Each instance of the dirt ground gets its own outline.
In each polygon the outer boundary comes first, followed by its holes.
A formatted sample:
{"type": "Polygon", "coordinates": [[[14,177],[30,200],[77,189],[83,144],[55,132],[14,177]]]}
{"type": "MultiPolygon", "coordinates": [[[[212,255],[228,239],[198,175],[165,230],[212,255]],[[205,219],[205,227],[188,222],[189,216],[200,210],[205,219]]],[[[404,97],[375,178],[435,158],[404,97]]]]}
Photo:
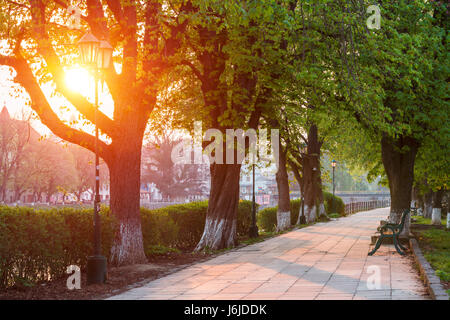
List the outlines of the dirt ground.
{"type": "Polygon", "coordinates": [[[148,264],[135,265],[108,269],[108,278],[106,284],[102,285],[86,285],[86,272],[81,273],[81,290],[69,290],[66,285],[67,277],[44,283],[38,284],[32,287],[15,287],[0,291],[0,300],[83,300],[102,299],[112,295],[117,294],[139,285],[156,279],[181,269],[194,263],[209,259],[214,256],[213,254],[182,252],[184,253],[171,253],[151,258],[148,264]]]}

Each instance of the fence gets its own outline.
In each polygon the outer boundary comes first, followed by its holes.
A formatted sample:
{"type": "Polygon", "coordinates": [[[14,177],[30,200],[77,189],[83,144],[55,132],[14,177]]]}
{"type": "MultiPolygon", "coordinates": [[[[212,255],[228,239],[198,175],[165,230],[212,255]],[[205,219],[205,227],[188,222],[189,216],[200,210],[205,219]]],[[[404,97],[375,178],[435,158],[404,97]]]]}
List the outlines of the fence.
{"type": "Polygon", "coordinates": [[[373,200],[371,201],[353,202],[345,204],[345,213],[346,215],[355,213],[357,212],[371,210],[377,208],[382,208],[390,206],[390,199],[386,199],[382,200],[373,200]]]}

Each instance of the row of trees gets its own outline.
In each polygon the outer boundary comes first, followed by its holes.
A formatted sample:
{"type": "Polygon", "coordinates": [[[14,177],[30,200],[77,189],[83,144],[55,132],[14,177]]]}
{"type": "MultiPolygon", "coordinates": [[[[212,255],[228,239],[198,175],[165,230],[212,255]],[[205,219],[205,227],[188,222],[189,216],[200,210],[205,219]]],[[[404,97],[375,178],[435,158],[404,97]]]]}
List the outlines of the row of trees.
{"type": "Polygon", "coordinates": [[[192,129],[193,119],[202,120],[205,128],[216,128],[219,133],[213,138],[215,145],[223,144],[223,162],[210,165],[211,189],[204,233],[196,249],[217,249],[236,245],[236,221],[241,164],[226,164],[227,155],[237,158],[237,150],[226,150],[224,137],[227,129],[280,129],[281,136],[277,180],[279,192],[278,227],[282,229],[289,225],[289,188],[286,170],[293,170],[305,198],[305,216],[311,222],[324,213],[320,159],[325,150],[370,167],[371,172],[385,172],[391,192],[391,219],[396,220],[403,209],[409,208],[417,154],[433,152],[432,160],[441,164],[448,152],[448,50],[447,45],[448,17],[444,1],[383,1],[380,5],[382,21],[381,29],[367,29],[369,1],[233,0],[150,0],[146,1],[94,0],[80,2],[82,30],[69,30],[61,24],[67,16],[67,1],[21,0],[11,1],[1,0],[0,38],[7,40],[8,46],[0,56],[0,63],[13,69],[16,74],[15,80],[29,95],[33,109],[48,128],[65,140],[94,151],[95,137],[64,123],[56,114],[42,90],[42,83],[53,83],[54,92],[76,108],[84,120],[93,122],[95,107],[83,96],[68,89],[63,82],[64,64],[76,62],[76,49],[63,44],[72,43],[89,28],[97,37],[107,39],[115,49],[114,60],[118,68],[111,66],[104,77],[114,104],[113,118],[101,113],[96,120],[104,139],[100,144],[100,154],[108,166],[111,177],[111,209],[121,223],[112,250],[112,263],[119,265],[145,261],[139,210],[139,194],[142,142],[149,117],[164,122],[168,113],[174,120],[174,126],[192,129]]]}
{"type": "Polygon", "coordinates": [[[201,199],[208,194],[209,171],[208,168],[200,164],[196,165],[178,164],[171,161],[173,149],[179,144],[183,142],[182,138],[178,137],[172,132],[166,132],[159,135],[155,136],[148,140],[143,149],[143,153],[141,183],[153,183],[161,194],[164,201],[174,200],[178,198],[185,199],[189,197],[194,198],[201,199]]]}
{"type": "MultiPolygon", "coordinates": [[[[30,123],[29,117],[11,118],[6,108],[3,108],[0,119],[0,201],[7,202],[17,202],[25,194],[31,194],[34,202],[50,202],[51,197],[57,193],[65,195],[76,195],[77,201],[81,201],[83,193],[87,192],[92,194],[95,185],[94,154],[86,149],[76,145],[64,143],[55,137],[46,138],[34,130],[30,123]]],[[[174,199],[191,195],[204,195],[207,191],[207,177],[202,166],[176,165],[170,161],[172,149],[180,140],[175,138],[171,135],[165,135],[149,141],[143,148],[142,174],[141,183],[153,183],[161,194],[164,200],[174,199]]],[[[101,164],[100,169],[100,178],[103,183],[109,183],[109,175],[107,167],[101,164]]]]}
{"type": "Polygon", "coordinates": [[[6,108],[3,108],[0,120],[0,201],[8,202],[20,200],[22,195],[28,192],[36,202],[49,202],[52,195],[59,193],[74,193],[80,201],[81,194],[92,189],[94,182],[94,166],[92,153],[78,146],[61,143],[55,138],[47,139],[38,134],[30,125],[29,117],[19,120],[10,118],[6,108]],[[11,196],[7,198],[7,191],[10,191],[11,196]]]}

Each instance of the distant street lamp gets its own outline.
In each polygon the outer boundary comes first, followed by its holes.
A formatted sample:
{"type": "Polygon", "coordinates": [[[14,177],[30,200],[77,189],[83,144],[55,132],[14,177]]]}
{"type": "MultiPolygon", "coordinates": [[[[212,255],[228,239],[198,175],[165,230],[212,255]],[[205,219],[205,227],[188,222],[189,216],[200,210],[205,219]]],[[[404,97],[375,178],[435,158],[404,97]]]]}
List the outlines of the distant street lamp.
{"type": "MultiPolygon", "coordinates": [[[[301,209],[300,224],[306,224],[306,218],[304,214],[304,174],[303,174],[301,186],[301,209]]],[[[305,156],[307,152],[307,145],[306,143],[302,143],[300,149],[300,153],[302,157],[303,161],[302,167],[304,167],[305,158],[304,154],[305,156]]]]}
{"type": "Polygon", "coordinates": [[[255,238],[259,236],[258,232],[258,228],[256,222],[256,211],[255,192],[255,164],[253,160],[252,167],[252,181],[253,179],[252,188],[252,225],[250,228],[249,233],[249,237],[251,238],[255,238]]]}
{"type": "Polygon", "coordinates": [[[106,40],[99,40],[91,33],[89,32],[82,37],[78,43],[82,64],[92,69],[94,73],[95,85],[95,169],[95,174],[96,180],[95,187],[94,210],[94,255],[88,257],[87,274],[87,280],[88,284],[100,284],[106,282],[107,266],[107,259],[102,255],[101,248],[101,229],[99,213],[100,209],[100,202],[99,186],[100,182],[99,171],[99,157],[98,150],[99,132],[97,122],[98,100],[98,92],[99,72],[109,68],[112,57],[113,48],[106,40]]]}
{"type": "Polygon", "coordinates": [[[333,159],[331,162],[331,165],[333,169],[333,197],[335,194],[335,168],[337,163],[336,160],[333,159]]]}
{"type": "Polygon", "coordinates": [[[333,197],[332,201],[333,205],[332,204],[333,210],[333,212],[337,211],[335,209],[335,197],[334,199],[335,193],[335,168],[337,163],[334,159],[331,161],[331,165],[333,170],[333,197]]]}

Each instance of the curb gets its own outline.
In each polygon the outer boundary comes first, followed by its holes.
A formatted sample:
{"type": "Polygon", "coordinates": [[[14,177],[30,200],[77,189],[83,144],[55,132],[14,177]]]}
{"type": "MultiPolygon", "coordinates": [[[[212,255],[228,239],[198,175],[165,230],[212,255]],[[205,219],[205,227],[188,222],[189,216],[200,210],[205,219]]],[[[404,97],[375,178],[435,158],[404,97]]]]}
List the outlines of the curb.
{"type": "Polygon", "coordinates": [[[423,277],[423,280],[433,300],[449,300],[449,296],[444,289],[439,279],[436,275],[434,270],[429,263],[424,257],[416,239],[412,238],[410,240],[410,248],[414,256],[414,258],[419,268],[420,273],[423,277]]]}

